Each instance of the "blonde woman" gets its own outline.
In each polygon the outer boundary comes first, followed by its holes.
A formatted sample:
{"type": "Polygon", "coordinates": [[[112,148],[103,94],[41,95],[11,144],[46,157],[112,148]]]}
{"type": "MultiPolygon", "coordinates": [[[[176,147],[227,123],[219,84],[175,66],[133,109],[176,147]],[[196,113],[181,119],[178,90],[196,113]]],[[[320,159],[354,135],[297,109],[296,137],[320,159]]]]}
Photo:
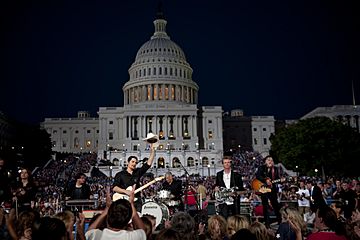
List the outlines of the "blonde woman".
{"type": "Polygon", "coordinates": [[[249,223],[248,219],[244,216],[238,215],[234,215],[229,217],[228,217],[227,221],[228,233],[229,237],[230,237],[235,234],[238,230],[243,229],[248,229],[249,227],[249,223]]]}
{"type": "Polygon", "coordinates": [[[249,228],[250,232],[255,235],[257,240],[269,240],[273,239],[269,233],[266,227],[263,223],[259,222],[256,221],[251,224],[249,228]]]}
{"type": "Polygon", "coordinates": [[[284,207],[280,210],[281,218],[282,216],[282,221],[278,228],[277,233],[278,239],[283,240],[293,240],[302,239],[302,237],[300,239],[297,235],[296,229],[300,230],[302,234],[302,236],[304,235],[306,231],[306,224],[301,214],[297,209],[290,207],[284,207]]]}
{"type": "Polygon", "coordinates": [[[225,219],[225,218],[220,215],[215,215],[211,217],[210,217],[208,221],[208,233],[211,240],[225,240],[230,238],[228,238],[227,229],[227,223],[225,219]]]}
{"type": "Polygon", "coordinates": [[[58,219],[59,219],[64,222],[67,232],[68,239],[70,240],[74,239],[73,230],[73,226],[75,222],[75,216],[71,211],[67,210],[63,211],[65,212],[60,212],[53,216],[58,219]]]}

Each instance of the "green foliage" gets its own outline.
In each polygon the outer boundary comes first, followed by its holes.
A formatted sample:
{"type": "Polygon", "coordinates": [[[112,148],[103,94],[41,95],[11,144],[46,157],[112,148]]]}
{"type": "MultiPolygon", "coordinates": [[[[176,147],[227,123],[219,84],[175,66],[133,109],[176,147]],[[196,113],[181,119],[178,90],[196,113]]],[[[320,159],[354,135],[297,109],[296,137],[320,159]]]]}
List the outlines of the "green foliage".
{"type": "Polygon", "coordinates": [[[360,157],[360,134],[350,127],[325,117],[316,117],[308,119],[301,120],[297,123],[282,129],[277,133],[270,140],[272,144],[271,150],[271,154],[285,165],[289,169],[296,170],[296,165],[301,174],[315,175],[314,168],[319,170],[318,176],[321,173],[321,169],[324,168],[326,175],[336,175],[357,176],[360,165],[359,161],[360,157]]]}

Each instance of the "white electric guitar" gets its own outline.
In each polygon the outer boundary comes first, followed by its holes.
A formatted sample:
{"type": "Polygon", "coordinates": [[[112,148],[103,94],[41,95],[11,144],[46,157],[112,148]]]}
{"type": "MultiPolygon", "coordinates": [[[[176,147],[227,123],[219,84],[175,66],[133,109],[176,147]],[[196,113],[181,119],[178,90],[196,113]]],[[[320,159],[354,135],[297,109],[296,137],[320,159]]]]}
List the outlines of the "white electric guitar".
{"type": "MultiPolygon", "coordinates": [[[[135,194],[139,192],[148,187],[156,182],[163,180],[165,178],[164,176],[160,176],[142,186],[134,191],[134,195],[135,194]]],[[[129,200],[129,196],[125,194],[115,193],[114,193],[112,197],[112,200],[115,201],[119,199],[124,199],[129,200]]],[[[132,186],[130,186],[125,189],[132,192],[132,186]]],[[[133,200],[135,201],[138,199],[136,198],[133,200]]]]}

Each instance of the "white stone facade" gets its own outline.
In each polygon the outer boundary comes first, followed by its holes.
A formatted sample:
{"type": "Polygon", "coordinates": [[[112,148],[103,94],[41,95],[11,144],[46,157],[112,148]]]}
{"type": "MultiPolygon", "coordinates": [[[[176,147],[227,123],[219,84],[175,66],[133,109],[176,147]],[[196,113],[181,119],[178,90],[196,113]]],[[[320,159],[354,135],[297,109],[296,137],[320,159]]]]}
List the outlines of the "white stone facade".
{"type": "Polygon", "coordinates": [[[253,143],[253,149],[263,155],[263,156],[268,155],[271,147],[271,143],[269,139],[271,135],[275,133],[275,120],[273,116],[252,116],[251,119],[251,124],[253,143]]]}
{"type": "Polygon", "coordinates": [[[319,107],[315,109],[309,113],[303,116],[301,119],[305,119],[315,117],[322,116],[327,117],[333,120],[336,120],[342,122],[342,123],[352,127],[358,131],[359,133],[360,131],[359,127],[360,123],[360,118],[359,120],[360,112],[360,106],[356,105],[335,105],[331,107],[319,107]]]}
{"type": "Polygon", "coordinates": [[[98,150],[99,121],[98,118],[91,118],[88,112],[80,111],[77,118],[45,118],[45,120],[42,124],[42,127],[50,134],[52,143],[52,150],[59,152],[71,152],[75,153],[86,152],[93,152],[98,150]]]}

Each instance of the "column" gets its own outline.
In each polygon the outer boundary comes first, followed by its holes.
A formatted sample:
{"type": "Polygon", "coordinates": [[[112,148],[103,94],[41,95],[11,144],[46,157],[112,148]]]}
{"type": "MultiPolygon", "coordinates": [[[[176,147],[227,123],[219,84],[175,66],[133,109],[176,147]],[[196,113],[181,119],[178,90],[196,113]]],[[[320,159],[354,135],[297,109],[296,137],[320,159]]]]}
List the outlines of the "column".
{"type": "Polygon", "coordinates": [[[185,93],[184,95],[185,90],[183,84],[181,87],[181,101],[184,102],[185,102],[184,98],[185,100],[185,93]]]}
{"type": "Polygon", "coordinates": [[[197,136],[197,119],[196,115],[194,116],[193,117],[193,137],[197,136]]]}
{"type": "Polygon", "coordinates": [[[168,117],[166,114],[163,118],[163,123],[164,137],[168,137],[169,135],[168,120],[169,122],[168,117]]]}
{"type": "Polygon", "coordinates": [[[161,85],[162,91],[162,99],[164,102],[165,98],[165,84],[163,84],[161,85]]]}
{"type": "Polygon", "coordinates": [[[188,118],[188,132],[191,138],[192,138],[194,137],[192,133],[193,133],[193,121],[192,121],[193,119],[191,114],[188,118]]]}
{"type": "Polygon", "coordinates": [[[207,130],[207,118],[205,115],[203,118],[203,135],[204,139],[208,140],[208,134],[206,128],[207,130]]]}
{"type": "Polygon", "coordinates": [[[119,124],[120,118],[116,118],[116,120],[115,127],[116,125],[115,130],[115,139],[118,140],[120,139],[120,122],[119,124]]]}
{"type": "Polygon", "coordinates": [[[125,105],[127,105],[127,90],[126,91],[125,89],[123,98],[124,104],[125,105]]]}
{"type": "Polygon", "coordinates": [[[190,103],[193,104],[193,89],[191,88],[189,88],[190,94],[190,103]]]}
{"type": "Polygon", "coordinates": [[[174,130],[173,134],[174,132],[174,137],[177,138],[179,136],[178,131],[178,124],[177,124],[178,122],[176,114],[173,118],[173,132],[174,130]]]}

